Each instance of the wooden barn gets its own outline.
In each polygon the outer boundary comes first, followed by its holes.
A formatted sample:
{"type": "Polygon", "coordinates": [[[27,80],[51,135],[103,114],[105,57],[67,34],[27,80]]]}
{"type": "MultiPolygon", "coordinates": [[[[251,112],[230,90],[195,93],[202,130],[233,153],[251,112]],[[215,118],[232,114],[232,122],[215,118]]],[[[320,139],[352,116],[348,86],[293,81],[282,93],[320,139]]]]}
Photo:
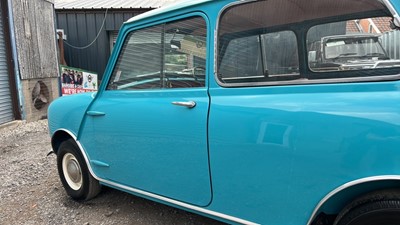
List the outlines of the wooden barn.
{"type": "Polygon", "coordinates": [[[59,96],[58,73],[58,66],[56,42],[54,18],[55,18],[53,0],[0,0],[0,112],[0,125],[19,120],[23,120],[32,121],[46,118],[47,112],[47,107],[52,100],[59,96]]]}

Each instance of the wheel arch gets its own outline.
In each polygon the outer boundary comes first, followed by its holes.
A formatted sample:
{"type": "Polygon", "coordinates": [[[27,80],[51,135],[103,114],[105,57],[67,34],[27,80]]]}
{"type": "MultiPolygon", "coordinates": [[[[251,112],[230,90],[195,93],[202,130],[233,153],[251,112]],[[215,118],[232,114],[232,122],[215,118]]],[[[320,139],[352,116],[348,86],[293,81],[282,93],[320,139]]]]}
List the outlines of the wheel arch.
{"type": "Polygon", "coordinates": [[[363,195],[373,192],[387,189],[400,188],[400,175],[387,175],[383,176],[377,176],[364,178],[352,181],[342,185],[328,193],[318,204],[315,208],[307,224],[308,225],[314,225],[320,214],[327,215],[333,215],[337,214],[348,204],[357,198],[363,195]]]}
{"type": "Polygon", "coordinates": [[[63,129],[59,129],[61,130],[57,130],[52,136],[51,139],[51,143],[53,151],[53,152],[57,154],[57,152],[61,143],[69,139],[74,139],[72,140],[76,141],[76,136],[72,133],[69,131],[63,129]]]}
{"type": "Polygon", "coordinates": [[[84,159],[85,162],[91,175],[97,180],[102,181],[102,179],[95,174],[87,154],[80,143],[77,139],[75,134],[68,130],[64,129],[59,129],[52,135],[51,142],[52,148],[54,153],[57,154],[57,152],[61,143],[69,139],[73,140],[77,146],[79,150],[79,154],[81,154],[84,159]]]}

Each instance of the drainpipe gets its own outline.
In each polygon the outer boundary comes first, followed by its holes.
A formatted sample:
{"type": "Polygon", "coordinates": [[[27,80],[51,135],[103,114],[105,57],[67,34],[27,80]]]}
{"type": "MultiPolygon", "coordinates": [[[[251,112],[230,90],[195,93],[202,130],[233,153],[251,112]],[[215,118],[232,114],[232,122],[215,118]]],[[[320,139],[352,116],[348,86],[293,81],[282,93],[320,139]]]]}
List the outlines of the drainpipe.
{"type": "Polygon", "coordinates": [[[26,118],[24,107],[24,101],[22,87],[22,82],[21,84],[19,65],[17,51],[16,41],[15,34],[15,30],[13,16],[12,4],[12,0],[7,0],[8,2],[8,16],[9,16],[8,20],[10,32],[10,38],[12,55],[14,66],[15,82],[17,86],[17,92],[19,108],[22,119],[25,120],[26,118]]]}

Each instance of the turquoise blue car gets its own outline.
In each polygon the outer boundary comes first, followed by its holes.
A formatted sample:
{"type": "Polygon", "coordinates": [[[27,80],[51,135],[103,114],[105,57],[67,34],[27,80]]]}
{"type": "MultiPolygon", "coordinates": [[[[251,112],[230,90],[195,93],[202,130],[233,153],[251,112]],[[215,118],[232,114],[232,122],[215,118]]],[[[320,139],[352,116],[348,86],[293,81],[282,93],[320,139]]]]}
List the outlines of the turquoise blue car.
{"type": "Polygon", "coordinates": [[[298,225],[391,225],[400,223],[400,0],[191,0],[181,2],[136,16],[125,22],[121,29],[98,92],[65,96],[53,101],[48,111],[49,127],[61,181],[68,195],[77,200],[88,200],[95,197],[103,185],[231,224],[298,225]],[[374,38],[359,38],[371,33],[374,38]]]}

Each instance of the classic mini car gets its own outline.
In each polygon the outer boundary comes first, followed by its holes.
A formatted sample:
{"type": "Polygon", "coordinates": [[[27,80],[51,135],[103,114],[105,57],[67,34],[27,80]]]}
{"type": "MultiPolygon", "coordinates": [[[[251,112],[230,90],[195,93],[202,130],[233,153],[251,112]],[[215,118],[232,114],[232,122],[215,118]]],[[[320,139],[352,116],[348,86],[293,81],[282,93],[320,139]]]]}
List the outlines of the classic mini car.
{"type": "MultiPolygon", "coordinates": [[[[400,224],[400,67],[398,63],[388,63],[384,66],[361,66],[341,70],[336,67],[312,68],[316,53],[311,44],[324,38],[354,35],[360,37],[368,33],[379,33],[379,38],[364,42],[363,49],[374,49],[378,41],[385,53],[384,60],[375,55],[369,60],[397,62],[400,58],[399,20],[400,0],[189,0],[139,15],[125,22],[121,29],[98,92],[61,97],[53,102],[48,111],[49,125],[53,151],[57,154],[58,172],[68,195],[77,200],[89,200],[99,193],[101,186],[107,186],[232,224],[301,225],[365,225],[400,224]]],[[[329,47],[342,46],[345,40],[330,40],[329,47]]]]}

